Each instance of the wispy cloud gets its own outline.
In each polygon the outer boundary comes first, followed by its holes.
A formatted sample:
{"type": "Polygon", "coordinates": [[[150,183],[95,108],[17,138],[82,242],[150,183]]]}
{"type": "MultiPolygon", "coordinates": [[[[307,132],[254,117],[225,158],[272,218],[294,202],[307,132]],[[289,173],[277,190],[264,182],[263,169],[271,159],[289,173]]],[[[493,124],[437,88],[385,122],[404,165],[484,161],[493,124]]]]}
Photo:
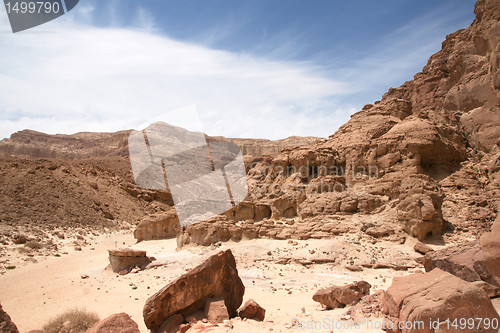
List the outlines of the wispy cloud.
{"type": "Polygon", "coordinates": [[[198,35],[193,40],[207,39],[199,44],[178,41],[161,34],[150,12],[140,8],[125,29],[115,3],[111,1],[97,14],[92,2],[79,4],[73,12],[38,29],[14,35],[10,33],[4,13],[0,13],[0,55],[0,138],[9,136],[12,132],[27,128],[53,133],[73,133],[79,131],[111,131],[144,127],[155,121],[162,121],[215,135],[234,137],[252,137],[281,138],[293,135],[329,136],[365,103],[371,103],[390,87],[412,78],[433,52],[437,51],[444,36],[456,29],[452,24],[467,25],[461,12],[445,7],[410,22],[381,39],[378,46],[356,53],[334,56],[322,51],[307,61],[278,60],[294,58],[279,55],[301,51],[294,43],[304,37],[295,31],[285,31],[270,38],[267,44],[258,45],[255,53],[236,53],[210,48],[210,44],[225,38],[225,34],[243,27],[247,22],[226,21],[223,29],[210,30],[205,37],[198,35]],[[98,27],[103,11],[115,12],[115,17],[108,17],[107,27],[98,27]],[[192,105],[196,105],[197,115],[193,111],[192,105]]]}
{"type": "MultiPolygon", "coordinates": [[[[271,61],[247,55],[236,54],[178,41],[153,33],[146,29],[99,28],[65,19],[49,23],[46,28],[50,33],[41,34],[34,31],[16,35],[4,34],[0,35],[0,46],[3,51],[0,55],[0,136],[5,137],[18,130],[29,128],[47,132],[110,131],[136,127],[141,124],[160,120],[178,125],[189,125],[190,119],[184,114],[169,114],[165,120],[165,112],[190,105],[196,105],[203,131],[215,135],[280,138],[293,133],[300,135],[328,135],[343,122],[332,113],[341,106],[335,105],[335,97],[350,90],[346,84],[324,77],[318,67],[308,63],[271,61]],[[310,120],[305,119],[304,115],[312,115],[310,120]]],[[[143,12],[138,19],[147,26],[152,23],[147,13],[143,12]]],[[[80,15],[90,15],[92,8],[82,7],[80,15]]]]}

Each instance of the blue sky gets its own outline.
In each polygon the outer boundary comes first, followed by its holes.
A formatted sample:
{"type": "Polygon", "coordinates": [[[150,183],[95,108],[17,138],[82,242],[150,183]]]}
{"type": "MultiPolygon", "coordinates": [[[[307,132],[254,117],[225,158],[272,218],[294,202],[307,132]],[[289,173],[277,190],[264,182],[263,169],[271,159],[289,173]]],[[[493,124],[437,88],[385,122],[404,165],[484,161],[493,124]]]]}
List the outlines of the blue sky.
{"type": "Polygon", "coordinates": [[[130,128],[141,129],[155,121],[163,121],[213,135],[278,139],[293,135],[328,136],[364,105],[379,99],[388,88],[400,85],[422,69],[430,55],[438,51],[446,35],[469,25],[473,19],[474,0],[416,1],[412,0],[348,1],[322,0],[264,0],[242,1],[212,0],[147,0],[80,0],[80,4],[63,17],[28,31],[12,34],[3,7],[0,14],[0,138],[7,137],[14,131],[29,128],[50,133],[72,133],[80,131],[113,131],[130,128]]]}

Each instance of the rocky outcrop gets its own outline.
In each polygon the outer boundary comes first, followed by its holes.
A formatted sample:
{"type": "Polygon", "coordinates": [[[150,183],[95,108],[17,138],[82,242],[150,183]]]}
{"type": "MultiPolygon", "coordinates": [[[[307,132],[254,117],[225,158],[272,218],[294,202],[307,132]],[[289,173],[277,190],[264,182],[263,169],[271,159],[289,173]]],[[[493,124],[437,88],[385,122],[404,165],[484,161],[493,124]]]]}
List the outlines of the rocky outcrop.
{"type": "Polygon", "coordinates": [[[499,316],[486,293],[476,286],[438,268],[437,268],[427,273],[418,273],[403,277],[394,278],[392,285],[385,293],[382,302],[382,310],[388,320],[385,325],[388,332],[451,332],[455,331],[466,332],[497,332],[497,327],[488,326],[483,322],[478,321],[471,327],[464,326],[455,328],[451,325],[455,319],[466,318],[489,318],[489,322],[499,320],[499,316]]]}
{"type": "Polygon", "coordinates": [[[0,332],[7,333],[19,333],[19,332],[16,326],[12,321],[10,317],[2,308],[1,303],[0,305],[0,332]]]}
{"type": "Polygon", "coordinates": [[[136,228],[134,232],[134,237],[139,242],[144,240],[167,239],[171,238],[175,238],[180,229],[179,220],[174,208],[164,213],[157,214],[151,215],[142,220],[136,228]]]}
{"type": "Polygon", "coordinates": [[[154,332],[157,332],[165,320],[175,314],[181,314],[184,318],[200,310],[203,311],[207,300],[215,298],[223,298],[225,306],[230,317],[235,317],[237,314],[237,309],[241,305],[245,288],[240,278],[239,278],[235,260],[230,250],[226,250],[211,257],[195,268],[167,285],[148,299],[144,307],[143,313],[146,326],[154,332]]]}
{"type": "Polygon", "coordinates": [[[146,251],[131,249],[114,249],[112,250],[108,250],[109,254],[109,259],[111,268],[113,272],[119,273],[123,271],[128,272],[131,268],[136,267],[143,268],[153,261],[152,259],[146,255],[146,251]]]}
{"type": "Polygon", "coordinates": [[[352,305],[359,301],[363,297],[369,294],[371,285],[365,281],[357,281],[351,284],[343,286],[333,286],[328,288],[324,288],[317,291],[313,296],[313,300],[320,303],[328,309],[333,309],[341,307],[345,307],[347,305],[352,305]]]}
{"type": "Polygon", "coordinates": [[[118,314],[114,314],[100,321],[90,328],[84,333],[140,333],[137,323],[132,320],[128,314],[124,313],[120,313],[118,314]]]}

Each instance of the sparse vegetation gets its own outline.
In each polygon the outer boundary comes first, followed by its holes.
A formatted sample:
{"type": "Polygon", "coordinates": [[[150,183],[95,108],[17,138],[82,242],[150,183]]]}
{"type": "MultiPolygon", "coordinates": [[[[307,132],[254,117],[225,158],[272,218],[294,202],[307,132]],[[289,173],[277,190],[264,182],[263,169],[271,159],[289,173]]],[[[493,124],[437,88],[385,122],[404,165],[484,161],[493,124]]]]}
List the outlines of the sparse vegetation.
{"type": "Polygon", "coordinates": [[[45,246],[41,243],[36,241],[28,241],[24,246],[28,248],[30,248],[34,250],[38,250],[43,248],[45,246]]]}
{"type": "Polygon", "coordinates": [[[99,317],[94,313],[79,309],[72,309],[61,314],[49,321],[43,328],[43,329],[49,333],[69,332],[74,333],[83,333],[99,321],[99,317]]]}

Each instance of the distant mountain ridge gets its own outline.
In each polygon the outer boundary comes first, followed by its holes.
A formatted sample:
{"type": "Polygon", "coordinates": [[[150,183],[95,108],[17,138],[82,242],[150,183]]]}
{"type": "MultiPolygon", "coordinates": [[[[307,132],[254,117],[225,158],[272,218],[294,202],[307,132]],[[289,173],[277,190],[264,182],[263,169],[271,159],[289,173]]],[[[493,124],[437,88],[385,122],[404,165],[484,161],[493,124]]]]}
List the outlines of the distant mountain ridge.
{"type": "MultiPolygon", "coordinates": [[[[0,154],[4,154],[14,156],[25,156],[41,158],[80,159],[87,158],[121,156],[128,157],[128,137],[132,130],[126,130],[110,133],[82,132],[70,135],[60,134],[53,135],[31,130],[23,130],[12,134],[10,138],[0,141],[0,154]]],[[[319,140],[319,138],[294,136],[279,140],[255,139],[227,138],[220,136],[213,137],[207,136],[207,141],[228,141],[240,145],[242,152],[245,156],[276,156],[284,149],[310,144],[319,140]]]]}

